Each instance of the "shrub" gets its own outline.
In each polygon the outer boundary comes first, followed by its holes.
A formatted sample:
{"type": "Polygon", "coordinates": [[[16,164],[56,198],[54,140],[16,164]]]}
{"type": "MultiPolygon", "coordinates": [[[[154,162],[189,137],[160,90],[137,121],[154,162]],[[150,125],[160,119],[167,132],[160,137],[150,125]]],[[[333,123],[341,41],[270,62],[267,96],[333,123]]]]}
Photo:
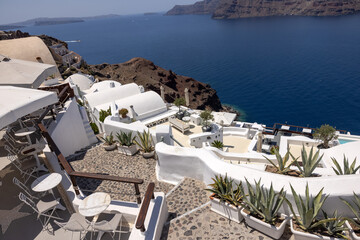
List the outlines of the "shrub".
{"type": "Polygon", "coordinates": [[[130,146],[134,144],[135,136],[134,137],[132,136],[132,132],[125,133],[125,132],[120,131],[120,132],[119,134],[118,132],[116,136],[121,146],[130,146]]]}
{"type": "Polygon", "coordinates": [[[182,104],[183,105],[185,105],[185,103],[186,103],[184,98],[176,98],[174,101],[174,105],[178,107],[179,109],[179,113],[181,109],[182,104]]]}
{"type": "Polygon", "coordinates": [[[344,153],[343,166],[343,168],[340,167],[340,165],[336,159],[332,157],[333,158],[331,158],[336,168],[332,167],[334,171],[337,175],[343,175],[356,174],[356,172],[360,169],[360,165],[358,166],[356,166],[356,156],[355,158],[351,165],[349,165],[349,162],[344,153]]]}
{"type": "Polygon", "coordinates": [[[335,128],[327,124],[323,125],[320,128],[316,129],[314,135],[313,133],[313,137],[316,139],[319,139],[323,141],[323,144],[324,148],[329,148],[329,142],[332,140],[337,139],[336,132],[335,128]]]}
{"type": "Polygon", "coordinates": [[[99,134],[99,130],[97,125],[95,124],[97,123],[90,122],[90,125],[95,135],[98,134],[99,134]]]}
{"type": "Polygon", "coordinates": [[[118,111],[119,115],[123,116],[122,117],[122,118],[126,118],[128,113],[128,110],[125,108],[123,108],[118,111]]]}
{"type": "Polygon", "coordinates": [[[100,122],[104,122],[104,121],[106,117],[111,115],[111,109],[110,106],[108,110],[100,110],[99,115],[99,120],[100,122]]]}
{"type": "MultiPolygon", "coordinates": [[[[297,161],[295,161],[295,163],[301,173],[302,176],[305,177],[311,177],[311,176],[313,172],[320,162],[323,156],[322,154],[319,158],[319,149],[313,156],[313,146],[311,149],[309,154],[308,156],[304,146],[303,147],[301,152],[302,164],[304,166],[300,166],[299,162],[297,161]]],[[[294,159],[293,155],[292,158],[294,159]]]]}
{"type": "Polygon", "coordinates": [[[215,141],[211,143],[211,146],[219,149],[223,149],[224,145],[223,142],[216,140],[215,141]]]}
{"type": "Polygon", "coordinates": [[[203,121],[203,125],[207,127],[209,126],[209,120],[213,120],[214,117],[213,116],[211,112],[212,111],[206,110],[202,112],[201,111],[200,117],[201,117],[203,121]]]}
{"type": "Polygon", "coordinates": [[[243,195],[244,195],[242,190],[241,183],[236,185],[231,178],[228,178],[226,174],[224,178],[221,175],[217,176],[216,174],[215,178],[212,178],[213,182],[213,183],[208,185],[212,188],[206,189],[204,190],[206,190],[213,193],[215,198],[219,199],[222,202],[226,202],[235,206],[240,206],[240,202],[242,201],[243,195]],[[234,190],[234,185],[237,187],[234,190]]]}
{"type": "Polygon", "coordinates": [[[286,194],[282,188],[279,193],[275,193],[272,183],[269,190],[265,189],[264,187],[260,185],[261,179],[259,181],[255,181],[255,188],[253,188],[246,178],[248,194],[243,196],[243,202],[242,206],[251,213],[250,214],[256,217],[258,216],[264,220],[265,222],[270,224],[275,225],[276,220],[278,217],[278,212],[283,203],[285,199],[286,194]]]}

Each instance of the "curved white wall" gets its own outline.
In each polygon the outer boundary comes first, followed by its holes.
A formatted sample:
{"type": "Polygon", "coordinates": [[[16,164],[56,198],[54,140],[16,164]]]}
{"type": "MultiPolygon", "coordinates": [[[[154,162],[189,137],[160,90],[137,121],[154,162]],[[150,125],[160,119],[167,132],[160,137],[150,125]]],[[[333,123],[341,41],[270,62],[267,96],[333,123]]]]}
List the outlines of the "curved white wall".
{"type": "MultiPolygon", "coordinates": [[[[221,160],[213,153],[205,149],[184,148],[175,146],[170,146],[160,142],[156,146],[156,151],[158,156],[157,169],[157,179],[173,183],[178,183],[184,177],[192,177],[203,181],[207,184],[212,182],[211,178],[218,174],[227,175],[237,181],[244,181],[245,177],[252,183],[260,178],[265,187],[270,187],[271,182],[276,191],[280,191],[283,186],[286,191],[288,199],[293,202],[290,187],[290,183],[295,190],[303,196],[304,195],[306,183],[309,184],[310,193],[314,196],[324,186],[323,194],[330,194],[323,208],[331,214],[336,208],[339,214],[346,216],[352,216],[351,211],[343,204],[339,198],[351,199],[353,192],[360,194],[360,186],[357,184],[360,180],[360,175],[331,176],[325,177],[297,178],[278,174],[270,173],[245,166],[229,164],[221,160]]],[[[282,211],[289,212],[286,209],[282,211]]]]}

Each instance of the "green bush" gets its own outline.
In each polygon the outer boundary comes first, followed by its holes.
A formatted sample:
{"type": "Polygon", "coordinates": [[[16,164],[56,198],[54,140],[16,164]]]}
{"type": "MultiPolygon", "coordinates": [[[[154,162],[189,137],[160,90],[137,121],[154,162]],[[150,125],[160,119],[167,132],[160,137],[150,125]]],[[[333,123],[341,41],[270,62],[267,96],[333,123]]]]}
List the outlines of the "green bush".
{"type": "Polygon", "coordinates": [[[99,120],[100,122],[104,122],[104,121],[106,117],[111,115],[111,109],[110,106],[108,110],[100,110],[99,115],[99,120]]]}
{"type": "Polygon", "coordinates": [[[98,134],[99,134],[99,129],[97,125],[96,124],[96,123],[91,122],[90,125],[95,135],[98,134]]]}
{"type": "Polygon", "coordinates": [[[320,128],[316,129],[314,135],[313,133],[313,137],[316,139],[319,139],[323,141],[323,144],[324,148],[329,148],[329,142],[332,140],[337,139],[336,133],[336,129],[331,126],[327,124],[323,125],[320,128]]]}

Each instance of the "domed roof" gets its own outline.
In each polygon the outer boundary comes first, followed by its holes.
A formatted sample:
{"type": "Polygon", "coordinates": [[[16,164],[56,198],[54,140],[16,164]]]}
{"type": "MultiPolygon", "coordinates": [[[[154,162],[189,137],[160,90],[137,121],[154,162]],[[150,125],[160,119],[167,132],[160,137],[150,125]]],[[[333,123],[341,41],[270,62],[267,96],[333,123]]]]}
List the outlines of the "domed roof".
{"type": "Polygon", "coordinates": [[[77,73],[68,77],[65,81],[69,82],[72,85],[77,85],[81,91],[89,89],[92,85],[93,84],[93,80],[90,78],[91,77],[83,74],[77,73]]]}

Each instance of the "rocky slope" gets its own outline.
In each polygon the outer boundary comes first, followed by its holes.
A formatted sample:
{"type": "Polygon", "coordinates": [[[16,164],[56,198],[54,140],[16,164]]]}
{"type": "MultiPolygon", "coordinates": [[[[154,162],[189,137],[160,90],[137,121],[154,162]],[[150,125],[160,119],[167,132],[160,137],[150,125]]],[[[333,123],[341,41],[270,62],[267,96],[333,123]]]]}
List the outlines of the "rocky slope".
{"type": "Polygon", "coordinates": [[[101,80],[112,79],[124,84],[133,82],[139,85],[143,85],[146,90],[152,90],[160,94],[160,86],[163,86],[165,91],[165,100],[171,104],[177,97],[184,97],[184,92],[185,88],[189,88],[190,102],[190,107],[196,109],[202,109],[209,108],[216,111],[223,110],[223,108],[215,90],[210,87],[210,85],[202,83],[192,78],[175,74],[170,70],[166,70],[156,65],[152,62],[143,58],[134,58],[124,63],[116,64],[107,64],[107,63],[96,65],[87,65],[86,69],[83,69],[84,72],[88,71],[92,75],[101,80]]]}
{"type": "Polygon", "coordinates": [[[169,15],[194,14],[204,14],[204,12],[208,12],[208,14],[212,14],[212,17],[216,19],[231,19],[253,17],[276,16],[286,16],[290,15],[303,16],[333,16],[355,14],[360,12],[360,0],[283,0],[204,0],[191,5],[176,6],[167,13],[169,15]]]}

